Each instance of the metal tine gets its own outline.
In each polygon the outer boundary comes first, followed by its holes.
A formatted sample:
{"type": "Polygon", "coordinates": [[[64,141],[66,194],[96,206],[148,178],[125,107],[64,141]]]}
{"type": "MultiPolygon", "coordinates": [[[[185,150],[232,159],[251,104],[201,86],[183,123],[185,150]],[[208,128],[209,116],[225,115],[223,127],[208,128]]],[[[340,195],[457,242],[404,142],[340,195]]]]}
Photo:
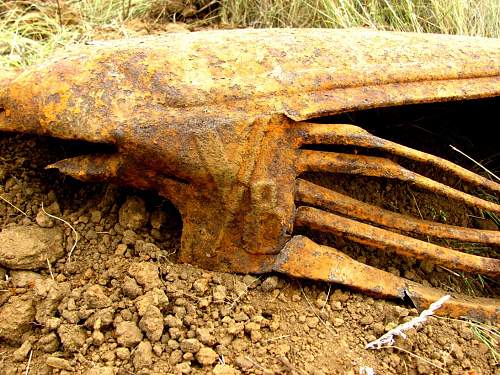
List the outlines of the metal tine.
{"type": "Polygon", "coordinates": [[[328,144],[354,146],[375,149],[386,152],[412,160],[434,166],[447,172],[450,172],[461,179],[479,187],[486,188],[494,192],[500,193],[500,184],[470,171],[460,166],[445,159],[399,144],[373,135],[367,131],[357,126],[348,124],[325,124],[301,123],[299,130],[303,130],[302,144],[328,144]]]}
{"type": "Polygon", "coordinates": [[[500,205],[479,198],[460,191],[404,168],[392,161],[384,158],[369,156],[345,154],[341,153],[306,150],[301,150],[296,166],[299,173],[306,172],[316,172],[339,173],[352,174],[376,177],[382,177],[410,182],[421,188],[431,191],[462,202],[468,205],[486,210],[491,212],[500,213],[500,205]]]}
{"type": "MultiPolygon", "coordinates": [[[[274,266],[274,270],[291,276],[337,283],[353,288],[366,293],[381,297],[402,299],[409,297],[418,310],[424,310],[433,302],[442,297],[444,292],[438,289],[430,288],[391,274],[387,272],[356,261],[345,254],[332,247],[319,245],[304,236],[294,236],[280,253],[274,266]]],[[[498,300],[486,298],[474,298],[454,294],[443,307],[436,312],[438,314],[458,318],[465,316],[471,317],[483,321],[487,320],[494,321],[500,319],[500,306],[498,300]]]]}
{"type": "Polygon", "coordinates": [[[447,238],[476,243],[500,245],[500,231],[474,229],[438,223],[430,221],[418,219],[408,216],[392,212],[370,204],[362,202],[340,193],[331,190],[302,179],[297,179],[296,184],[296,199],[299,204],[308,205],[324,209],[331,212],[336,212],[360,220],[367,221],[388,228],[400,230],[407,232],[442,238],[447,238]]]}
{"type": "Polygon", "coordinates": [[[391,250],[401,255],[421,260],[426,260],[442,266],[467,272],[479,273],[493,277],[500,277],[500,259],[489,258],[469,254],[433,244],[396,233],[370,225],[366,224],[311,207],[300,206],[297,210],[295,221],[296,226],[338,234],[351,240],[381,250],[391,250]]]}

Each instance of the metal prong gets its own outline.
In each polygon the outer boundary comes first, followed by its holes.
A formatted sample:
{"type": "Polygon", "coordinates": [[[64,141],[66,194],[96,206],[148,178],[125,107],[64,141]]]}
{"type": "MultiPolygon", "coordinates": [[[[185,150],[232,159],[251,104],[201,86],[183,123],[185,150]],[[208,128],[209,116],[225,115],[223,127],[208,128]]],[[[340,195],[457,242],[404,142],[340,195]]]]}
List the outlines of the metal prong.
{"type": "Polygon", "coordinates": [[[330,144],[355,146],[380,150],[395,155],[436,167],[442,170],[453,174],[461,179],[479,187],[487,188],[493,192],[500,192],[500,184],[476,174],[460,166],[445,159],[407,147],[403,145],[374,136],[367,131],[357,126],[346,124],[323,124],[303,123],[301,128],[306,135],[302,139],[303,144],[330,144]]]}
{"type": "MultiPolygon", "coordinates": [[[[409,297],[417,309],[422,310],[428,307],[433,302],[442,297],[443,292],[437,289],[429,288],[356,261],[339,251],[331,247],[318,245],[304,236],[294,236],[280,253],[274,266],[274,270],[291,276],[338,283],[378,297],[403,299],[409,297]]],[[[500,305],[498,300],[485,298],[472,298],[460,295],[454,295],[443,307],[435,313],[457,318],[464,316],[480,320],[498,321],[500,317],[500,305]]]]}
{"type": "Polygon", "coordinates": [[[421,188],[437,193],[464,203],[473,207],[477,207],[491,212],[500,213],[500,205],[478,198],[445,185],[406,169],[394,162],[384,158],[369,156],[345,154],[341,153],[302,150],[297,165],[298,172],[323,172],[353,174],[367,176],[378,177],[382,177],[410,182],[421,188]]]}
{"type": "Polygon", "coordinates": [[[296,183],[296,200],[300,203],[324,209],[328,211],[342,214],[356,219],[370,222],[387,228],[401,230],[406,232],[432,236],[440,238],[447,238],[476,243],[500,245],[500,231],[474,229],[438,223],[430,221],[417,219],[412,217],[392,212],[370,204],[362,202],[345,195],[320,186],[308,181],[299,178],[296,183]]]}
{"type": "Polygon", "coordinates": [[[412,238],[367,224],[362,223],[311,207],[299,207],[296,214],[295,225],[321,231],[335,233],[359,243],[382,250],[390,250],[402,255],[421,260],[425,260],[454,269],[496,277],[500,276],[500,260],[473,255],[450,249],[412,238]]]}

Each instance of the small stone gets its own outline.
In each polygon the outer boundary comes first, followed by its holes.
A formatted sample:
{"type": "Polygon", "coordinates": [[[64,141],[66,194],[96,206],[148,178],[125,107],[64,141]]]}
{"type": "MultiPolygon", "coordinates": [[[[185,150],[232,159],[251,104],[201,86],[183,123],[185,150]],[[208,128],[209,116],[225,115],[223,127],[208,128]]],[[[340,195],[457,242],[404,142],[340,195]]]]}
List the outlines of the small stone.
{"type": "Polygon", "coordinates": [[[259,342],[262,338],[263,336],[261,332],[257,330],[252,330],[250,333],[250,337],[252,342],[254,343],[259,342]]]}
{"type": "Polygon", "coordinates": [[[270,292],[274,290],[278,287],[278,277],[276,276],[269,276],[263,281],[261,285],[261,289],[266,292],[270,292]]]}
{"type": "Polygon", "coordinates": [[[245,356],[241,355],[242,356],[238,356],[235,360],[236,365],[243,370],[249,371],[247,370],[249,370],[254,366],[252,362],[245,356]]]}
{"type": "Polygon", "coordinates": [[[47,214],[40,209],[37,214],[35,220],[38,225],[43,228],[52,228],[54,225],[54,220],[47,215],[47,214]]]}
{"type": "Polygon", "coordinates": [[[145,204],[144,200],[138,197],[129,197],[121,207],[119,211],[119,222],[122,227],[134,230],[140,229],[142,227],[146,224],[148,218],[145,204]]]}
{"type": "Polygon", "coordinates": [[[148,262],[137,262],[139,263],[134,263],[129,267],[128,272],[145,290],[149,290],[155,288],[160,288],[162,285],[161,279],[160,281],[158,266],[156,264],[148,262]]]}
{"type": "Polygon", "coordinates": [[[214,302],[219,303],[225,302],[224,301],[225,299],[227,294],[227,290],[225,286],[221,285],[218,285],[214,288],[213,293],[213,298],[214,302]]]}
{"type": "Polygon", "coordinates": [[[200,349],[202,345],[201,344],[197,339],[191,338],[190,339],[186,339],[181,342],[180,345],[180,349],[185,353],[191,353],[196,354],[200,349]]]}
{"type": "Polygon", "coordinates": [[[313,317],[307,317],[306,319],[306,323],[309,328],[316,328],[319,323],[319,318],[315,316],[313,317]]]}
{"type": "Polygon", "coordinates": [[[374,320],[372,315],[364,315],[360,320],[360,324],[363,325],[368,325],[372,324],[374,320]]]}
{"type": "Polygon", "coordinates": [[[31,271],[26,271],[22,270],[16,271],[12,270],[10,273],[10,280],[12,284],[16,287],[20,288],[24,288],[26,287],[30,288],[34,287],[35,282],[39,280],[43,279],[43,276],[38,273],[31,271]]]}
{"type": "Polygon", "coordinates": [[[19,343],[22,335],[23,334],[31,329],[32,323],[35,317],[35,309],[31,299],[23,299],[19,296],[12,296],[9,300],[0,307],[0,339],[13,343],[19,343]]]}
{"type": "Polygon", "coordinates": [[[32,348],[31,342],[29,341],[24,341],[22,345],[16,350],[13,352],[12,356],[13,360],[17,362],[21,362],[25,360],[27,357],[32,348]]]}
{"type": "Polygon", "coordinates": [[[331,298],[331,302],[332,301],[346,302],[350,297],[350,295],[348,292],[344,292],[339,289],[336,289],[332,294],[330,298],[331,298]]]}
{"type": "Polygon", "coordinates": [[[208,289],[208,280],[206,279],[197,279],[193,284],[193,289],[199,293],[200,294],[204,294],[208,289]]]}
{"type": "MultiPolygon", "coordinates": [[[[115,250],[115,255],[122,256],[125,254],[128,248],[126,244],[118,244],[115,250]]],[[[134,281],[135,283],[135,280],[134,281]]]]}
{"type": "Polygon", "coordinates": [[[183,326],[183,324],[182,320],[172,315],[169,315],[165,317],[165,323],[167,327],[174,328],[179,328],[183,326]]]}
{"type": "Polygon", "coordinates": [[[83,294],[83,298],[89,308],[93,309],[96,308],[104,308],[110,306],[112,303],[111,299],[105,294],[102,286],[98,285],[91,285],[83,294]]]}
{"type": "Polygon", "coordinates": [[[261,327],[260,324],[259,324],[255,322],[250,322],[244,325],[246,326],[244,328],[245,332],[249,333],[255,330],[260,330],[261,327]]]}
{"type": "Polygon", "coordinates": [[[244,276],[242,280],[245,285],[246,285],[248,289],[252,289],[256,287],[258,284],[259,278],[256,277],[248,274],[244,276]]]}
{"type": "Polygon", "coordinates": [[[86,342],[87,336],[86,332],[83,327],[77,325],[71,324],[62,324],[57,331],[64,349],[70,352],[78,352],[86,342]]]}
{"type": "Polygon", "coordinates": [[[97,210],[93,210],[92,212],[91,210],[91,215],[90,220],[92,223],[97,224],[101,221],[102,216],[102,212],[97,210]]]}
{"type": "Polygon", "coordinates": [[[200,349],[196,355],[196,358],[199,363],[204,366],[208,366],[213,364],[218,358],[218,354],[212,349],[207,347],[204,347],[200,349]]]}
{"type": "Polygon", "coordinates": [[[61,318],[54,317],[47,319],[45,327],[50,331],[56,331],[59,327],[61,324],[61,318]]]}
{"type": "Polygon", "coordinates": [[[98,366],[94,367],[85,371],[83,375],[114,375],[116,372],[114,367],[110,366],[105,366],[103,367],[98,366]]]}
{"type": "Polygon", "coordinates": [[[209,329],[205,328],[197,328],[196,333],[197,337],[201,343],[205,345],[212,346],[215,344],[215,337],[211,334],[209,329]]]}
{"type": "Polygon", "coordinates": [[[46,363],[47,366],[58,369],[68,371],[74,371],[74,370],[69,361],[65,359],[57,357],[51,356],[47,358],[46,363]]]}
{"type": "Polygon", "coordinates": [[[149,339],[153,343],[159,341],[162,335],[163,331],[163,316],[159,309],[155,306],[150,305],[143,316],[139,323],[139,326],[149,339]]]}
{"type": "Polygon", "coordinates": [[[158,342],[153,345],[153,351],[156,356],[160,357],[163,352],[163,344],[162,344],[158,342]]]}
{"type": "Polygon", "coordinates": [[[37,345],[42,348],[43,351],[47,353],[53,353],[59,350],[59,348],[60,342],[57,336],[54,332],[52,332],[47,335],[41,337],[38,341],[37,345]]]}
{"type": "Polygon", "coordinates": [[[139,315],[142,316],[144,315],[150,306],[154,306],[161,310],[166,308],[169,302],[168,298],[163,290],[158,288],[155,288],[145,293],[143,296],[138,297],[134,302],[139,315]]]}
{"type": "Polygon", "coordinates": [[[132,230],[128,229],[124,231],[122,238],[122,245],[128,246],[126,245],[131,245],[135,244],[137,240],[137,236],[135,232],[132,230]]]}
{"type": "Polygon", "coordinates": [[[189,374],[191,371],[191,367],[189,362],[181,362],[183,363],[179,363],[175,366],[175,370],[177,374],[189,374]]]}
{"type": "Polygon", "coordinates": [[[240,375],[241,373],[240,371],[229,365],[225,364],[226,365],[221,364],[217,364],[214,368],[213,371],[213,375],[240,375]]]}
{"type": "Polygon", "coordinates": [[[131,298],[135,298],[143,293],[142,289],[133,278],[126,276],[125,276],[123,280],[122,289],[124,295],[131,298]]]}
{"type": "Polygon", "coordinates": [[[117,358],[124,361],[128,360],[130,357],[130,352],[128,348],[124,347],[120,347],[115,350],[117,358]]]}
{"type": "Polygon", "coordinates": [[[332,300],[330,304],[331,308],[335,311],[339,311],[342,310],[342,303],[339,301],[332,300]]]}
{"type": "Polygon", "coordinates": [[[118,323],[116,327],[116,331],[117,341],[119,345],[130,348],[131,347],[135,347],[138,343],[142,341],[143,335],[141,331],[135,322],[131,321],[123,321],[118,323]]]}
{"type": "Polygon", "coordinates": [[[133,360],[134,367],[137,371],[143,368],[151,366],[153,363],[153,355],[152,346],[149,341],[141,341],[135,350],[133,360]]]}
{"type": "Polygon", "coordinates": [[[103,333],[97,330],[92,333],[92,342],[95,347],[97,347],[101,346],[104,342],[105,338],[103,333]]]}
{"type": "Polygon", "coordinates": [[[64,249],[62,245],[63,236],[61,228],[55,228],[49,229],[36,226],[13,225],[5,228],[0,232],[0,264],[11,269],[20,269],[31,270],[48,267],[47,258],[51,263],[61,258],[64,254],[64,249]]]}
{"type": "Polygon", "coordinates": [[[70,286],[67,282],[59,283],[49,278],[45,278],[40,280],[35,281],[34,289],[36,310],[35,320],[41,324],[46,324],[47,320],[52,317],[55,313],[61,300],[70,293],[70,286]]]}
{"type": "Polygon", "coordinates": [[[333,322],[334,327],[339,327],[343,325],[344,324],[344,320],[340,318],[335,318],[334,317],[333,322]]]}

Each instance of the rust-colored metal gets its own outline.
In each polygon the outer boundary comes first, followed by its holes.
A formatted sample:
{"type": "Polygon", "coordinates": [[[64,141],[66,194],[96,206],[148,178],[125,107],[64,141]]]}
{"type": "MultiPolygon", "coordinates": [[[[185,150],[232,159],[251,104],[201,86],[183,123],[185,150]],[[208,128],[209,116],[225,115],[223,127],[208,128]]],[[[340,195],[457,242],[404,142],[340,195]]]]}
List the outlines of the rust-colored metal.
{"type": "MultiPolygon", "coordinates": [[[[399,179],[467,204],[500,214],[500,206],[457,190],[403,168],[388,159],[300,149],[310,144],[347,145],[372,149],[424,163],[443,170],[497,195],[500,185],[447,161],[374,136],[359,127],[345,124],[315,124],[306,120],[362,109],[420,103],[483,98],[500,96],[500,42],[494,39],[356,30],[329,30],[324,29],[274,30],[232,30],[186,33],[95,43],[71,48],[14,76],[0,78],[0,131],[23,132],[110,145],[116,150],[110,154],[86,155],[60,161],[50,166],[81,180],[100,180],[158,191],[177,206],[183,218],[183,232],[179,259],[212,270],[261,273],[273,270],[307,278],[338,282],[376,295],[394,298],[410,297],[419,308],[424,308],[442,293],[360,264],[330,247],[318,245],[293,233],[296,225],[331,231],[378,249],[387,247],[417,259],[427,259],[450,267],[495,276],[500,273],[498,260],[479,257],[433,245],[323,211],[328,210],[392,229],[498,245],[499,233],[434,224],[394,214],[310,185],[296,177],[305,171],[357,174],[399,179]]],[[[487,319],[498,319],[498,300],[472,300],[458,296],[441,311],[454,316],[465,315],[487,319]]]]}

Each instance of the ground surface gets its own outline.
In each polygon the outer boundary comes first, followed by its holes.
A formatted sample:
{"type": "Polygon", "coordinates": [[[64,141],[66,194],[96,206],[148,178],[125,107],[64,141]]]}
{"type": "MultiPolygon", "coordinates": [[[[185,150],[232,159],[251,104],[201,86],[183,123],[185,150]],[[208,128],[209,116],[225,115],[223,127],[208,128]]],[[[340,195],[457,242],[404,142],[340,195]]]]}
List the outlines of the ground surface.
{"type": "MultiPolygon", "coordinates": [[[[173,373],[216,374],[358,374],[363,366],[371,367],[379,374],[498,374],[499,370],[490,352],[465,322],[432,318],[422,329],[409,331],[407,340],[398,340],[396,344],[413,355],[393,348],[367,352],[365,345],[391,328],[418,314],[410,305],[374,299],[333,285],[307,282],[276,275],[250,276],[215,273],[175,263],[175,253],[180,244],[181,220],[176,210],[166,201],[153,194],[105,184],[84,184],[44,168],[47,164],[75,154],[79,146],[43,138],[1,134],[0,139],[0,194],[28,216],[0,200],[0,229],[16,252],[0,254],[8,265],[0,268],[0,374],[24,374],[29,363],[29,374],[71,373],[100,374],[169,374],[173,373]],[[69,262],[66,254],[73,246],[72,230],[66,225],[45,215],[42,210],[42,202],[46,211],[71,223],[81,237],[69,262]],[[37,246],[50,250],[44,259],[21,251],[37,246]],[[425,361],[444,367],[443,372],[425,361]]],[[[448,223],[498,229],[493,221],[470,218],[475,211],[401,184],[360,178],[309,176],[316,180],[362,199],[400,212],[448,223]]],[[[335,238],[311,233],[315,240],[334,245],[363,261],[407,278],[452,291],[498,296],[492,283],[482,289],[476,277],[460,277],[432,265],[374,252],[335,238]]],[[[429,141],[425,143],[431,151],[440,148],[429,141]]],[[[487,249],[491,256],[496,249],[487,249]]]]}

